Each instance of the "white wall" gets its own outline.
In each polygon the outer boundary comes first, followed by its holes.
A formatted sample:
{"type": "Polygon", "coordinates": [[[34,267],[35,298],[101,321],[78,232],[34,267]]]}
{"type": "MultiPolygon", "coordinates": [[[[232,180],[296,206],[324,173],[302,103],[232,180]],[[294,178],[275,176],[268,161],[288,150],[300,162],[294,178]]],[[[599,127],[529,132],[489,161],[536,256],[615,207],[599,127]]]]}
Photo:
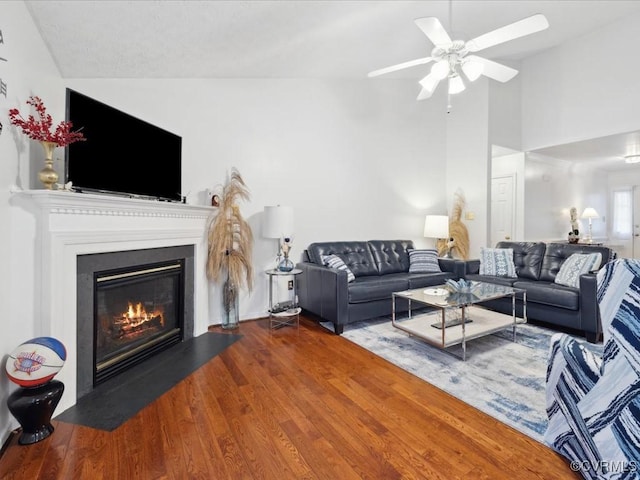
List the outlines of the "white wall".
{"type": "MultiPolygon", "coordinates": [[[[592,220],[594,240],[603,241],[607,238],[606,214],[607,210],[607,185],[602,180],[606,173],[598,170],[586,169],[572,162],[538,156],[527,155],[525,166],[525,238],[530,241],[566,240],[571,227],[569,213],[570,207],[576,207],[579,216],[586,207],[593,207],[603,218],[592,220]]],[[[581,238],[588,234],[588,220],[579,218],[581,238]]]]}
{"type": "MultiPolygon", "coordinates": [[[[491,145],[495,144],[515,150],[521,149],[521,104],[520,99],[521,85],[518,77],[505,85],[483,77],[473,83],[469,84],[464,92],[451,96],[452,108],[447,117],[447,194],[450,213],[455,191],[460,191],[464,194],[466,202],[465,213],[462,220],[468,229],[470,240],[470,258],[478,258],[481,247],[488,245],[490,233],[489,229],[490,211],[490,194],[492,170],[491,153],[491,145]],[[473,221],[465,217],[467,213],[473,214],[473,221]]],[[[515,191],[520,197],[518,214],[523,212],[524,179],[522,161],[519,165],[521,175],[516,177],[520,187],[515,191]]],[[[524,230],[520,215],[518,215],[516,226],[516,234],[520,239],[524,230]]],[[[515,172],[510,165],[509,172],[515,172]]]]}
{"type": "Polygon", "coordinates": [[[640,129],[640,117],[637,113],[640,106],[640,90],[637,85],[640,74],[640,64],[631,52],[637,52],[640,45],[640,15],[635,15],[597,30],[587,35],[523,61],[521,73],[522,79],[522,146],[524,151],[640,129]]]}
{"type": "Polygon", "coordinates": [[[445,171],[440,166],[445,155],[444,126],[440,120],[442,113],[430,104],[407,99],[415,93],[415,82],[389,81],[251,80],[247,79],[199,80],[68,80],[69,87],[175,132],[183,137],[183,189],[191,202],[203,203],[206,189],[220,186],[232,165],[238,168],[251,192],[251,201],[240,208],[255,230],[255,291],[241,300],[241,318],[256,318],[267,314],[267,278],[262,271],[272,266],[277,242],[260,237],[263,206],[280,204],[294,206],[295,232],[292,257],[299,259],[303,249],[313,241],[409,238],[420,244],[427,241],[422,236],[424,214],[446,210],[444,183],[445,171]]]}
{"type": "Polygon", "coordinates": [[[470,258],[478,258],[481,247],[487,245],[488,233],[490,170],[489,116],[488,89],[487,79],[483,77],[472,84],[462,93],[452,96],[452,108],[446,119],[446,127],[447,148],[446,167],[447,174],[446,181],[450,213],[455,191],[463,192],[466,202],[465,212],[471,212],[475,216],[474,220],[461,219],[469,231],[470,258]]]}
{"type": "MultiPolygon", "coordinates": [[[[520,151],[522,142],[521,133],[521,76],[518,75],[507,83],[502,83],[494,81],[489,82],[489,136],[491,145],[502,147],[502,150],[520,151]]],[[[514,240],[524,240],[525,177],[524,172],[525,155],[521,152],[492,158],[490,164],[491,178],[503,175],[513,175],[515,179],[514,194],[515,210],[513,230],[514,240]]],[[[521,69],[520,65],[516,63],[508,63],[511,68],[521,69]]],[[[491,240],[491,228],[489,224],[488,237],[491,240]]],[[[488,220],[490,222],[491,217],[489,213],[488,220]]],[[[491,185],[488,191],[491,192],[491,185]]],[[[491,198],[488,203],[491,205],[491,198]]]]}
{"type": "MultiPolygon", "coordinates": [[[[261,238],[262,211],[265,205],[286,204],[294,207],[296,228],[293,257],[298,260],[303,249],[312,241],[405,238],[424,246],[431,241],[422,237],[425,214],[446,212],[447,204],[444,163],[447,157],[443,101],[415,102],[416,82],[386,79],[347,81],[221,79],[217,80],[157,80],[61,79],[22,2],[1,2],[0,23],[6,47],[8,73],[0,71],[9,88],[7,99],[0,95],[0,114],[5,128],[0,138],[0,219],[8,228],[9,235],[0,236],[0,251],[9,273],[0,277],[1,355],[5,355],[25,340],[41,334],[34,328],[36,307],[34,270],[40,255],[35,245],[36,227],[33,212],[26,211],[12,199],[9,186],[16,184],[23,188],[39,188],[34,174],[42,165],[42,148],[8,126],[7,109],[18,105],[24,112],[28,95],[39,94],[56,121],[64,118],[65,87],[70,87],[183,136],[183,193],[189,193],[189,203],[205,204],[205,190],[221,186],[231,167],[238,167],[252,194],[251,200],[240,207],[254,229],[255,289],[241,300],[241,319],[264,317],[267,309],[267,278],[262,271],[273,266],[275,241],[261,238]]],[[[0,443],[17,424],[4,405],[14,386],[0,374],[0,443]]],[[[220,323],[212,305],[210,324],[220,323]]],[[[211,303],[217,296],[216,286],[211,286],[211,303]]]]}
{"type": "MultiPolygon", "coordinates": [[[[640,15],[635,15],[604,27],[582,37],[523,61],[520,75],[522,83],[522,147],[523,151],[636,130],[640,129],[640,117],[636,113],[640,107],[640,91],[637,87],[637,80],[640,75],[640,63],[630,60],[629,52],[637,51],[640,46],[640,15]]],[[[604,238],[608,237],[606,220],[611,216],[610,191],[613,186],[630,182],[627,174],[612,174],[612,180],[606,181],[608,173],[582,171],[566,165],[532,164],[527,160],[526,207],[526,237],[531,240],[556,237],[565,238],[568,231],[568,208],[575,205],[580,212],[586,206],[593,206],[605,219],[593,221],[594,236],[604,238]]],[[[583,221],[582,231],[586,233],[587,222],[583,221]]]]}
{"type": "MultiPolygon", "coordinates": [[[[521,90],[521,75],[517,75],[513,79],[505,83],[494,81],[489,81],[489,122],[489,133],[491,144],[511,149],[517,151],[521,151],[522,137],[521,119],[522,115],[521,90]]],[[[516,63],[510,63],[502,62],[513,68],[520,69],[520,65],[516,63]]]]}
{"type": "MultiPolygon", "coordinates": [[[[3,35],[2,56],[8,60],[0,65],[0,77],[7,85],[7,96],[0,95],[0,117],[4,127],[0,139],[0,222],[3,226],[0,238],[0,262],[4,267],[0,276],[0,342],[1,368],[3,372],[7,356],[15,347],[24,341],[39,334],[33,328],[35,312],[33,266],[37,258],[34,246],[34,224],[15,222],[20,215],[12,205],[9,185],[16,184],[28,189],[35,174],[42,165],[43,151],[40,145],[27,139],[10,127],[8,119],[8,108],[18,107],[24,112],[25,102],[29,95],[36,94],[45,99],[49,112],[57,119],[62,120],[65,99],[63,85],[56,67],[40,37],[23,2],[0,2],[0,27],[3,35]]],[[[0,443],[4,442],[10,430],[17,424],[6,408],[7,397],[16,387],[0,373],[0,443]]]]}

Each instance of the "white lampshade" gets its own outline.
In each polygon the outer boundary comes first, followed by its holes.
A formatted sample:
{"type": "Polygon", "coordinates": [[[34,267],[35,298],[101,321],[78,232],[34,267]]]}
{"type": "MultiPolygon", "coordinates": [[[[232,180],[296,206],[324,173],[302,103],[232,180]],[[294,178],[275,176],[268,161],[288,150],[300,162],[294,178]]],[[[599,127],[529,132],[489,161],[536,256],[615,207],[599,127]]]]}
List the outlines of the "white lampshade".
{"type": "Polygon", "coordinates": [[[592,219],[599,218],[599,215],[595,209],[591,207],[586,207],[581,216],[581,218],[592,219]]]}
{"type": "Polygon", "coordinates": [[[279,238],[293,235],[294,223],[293,208],[288,206],[279,206],[264,206],[263,232],[263,237],[268,238],[279,238]]]}
{"type": "Polygon", "coordinates": [[[427,215],[425,219],[424,232],[424,237],[431,238],[435,238],[440,239],[449,238],[449,217],[446,215],[427,215]]]}

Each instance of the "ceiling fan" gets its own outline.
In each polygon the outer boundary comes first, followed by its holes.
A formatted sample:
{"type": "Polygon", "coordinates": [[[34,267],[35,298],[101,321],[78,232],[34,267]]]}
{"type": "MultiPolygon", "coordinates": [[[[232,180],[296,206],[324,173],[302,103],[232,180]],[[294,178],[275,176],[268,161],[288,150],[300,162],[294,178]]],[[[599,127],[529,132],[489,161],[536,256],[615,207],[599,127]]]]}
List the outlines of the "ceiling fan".
{"type": "MultiPolygon", "coordinates": [[[[438,19],[434,17],[419,18],[415,20],[416,25],[429,39],[434,45],[431,56],[405,62],[370,72],[367,77],[373,77],[424,64],[434,62],[429,74],[420,80],[421,90],[417,98],[419,100],[430,98],[441,81],[448,77],[448,94],[456,94],[466,89],[461,72],[472,82],[476,80],[482,75],[501,82],[508,82],[519,72],[510,67],[473,54],[490,47],[534,33],[548,28],[549,24],[545,16],[541,14],[536,14],[479,36],[466,42],[459,40],[452,40],[438,19]]],[[[449,8],[449,18],[451,24],[451,2],[449,8]]]]}

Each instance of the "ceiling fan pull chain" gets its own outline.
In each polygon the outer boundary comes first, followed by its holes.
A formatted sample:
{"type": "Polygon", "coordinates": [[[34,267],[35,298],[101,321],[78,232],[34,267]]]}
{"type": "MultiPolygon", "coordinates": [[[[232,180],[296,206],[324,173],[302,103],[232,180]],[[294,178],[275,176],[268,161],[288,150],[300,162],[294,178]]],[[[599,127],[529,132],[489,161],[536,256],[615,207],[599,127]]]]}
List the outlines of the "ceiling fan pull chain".
{"type": "Polygon", "coordinates": [[[453,20],[452,15],[453,17],[452,9],[453,11],[452,4],[452,0],[449,0],[449,32],[452,36],[453,34],[453,27],[452,29],[453,24],[453,20]]]}

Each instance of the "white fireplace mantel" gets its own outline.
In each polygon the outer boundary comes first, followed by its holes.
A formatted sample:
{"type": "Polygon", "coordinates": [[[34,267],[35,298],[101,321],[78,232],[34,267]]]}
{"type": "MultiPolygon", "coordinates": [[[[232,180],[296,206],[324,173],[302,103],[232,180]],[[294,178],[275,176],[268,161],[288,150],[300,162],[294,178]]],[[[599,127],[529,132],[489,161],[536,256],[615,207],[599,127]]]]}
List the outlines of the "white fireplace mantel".
{"type": "Polygon", "coordinates": [[[194,337],[204,333],[209,325],[208,284],[205,271],[207,247],[206,226],[212,207],[103,195],[76,193],[67,191],[25,190],[13,192],[12,203],[32,213],[36,219],[35,260],[35,331],[38,336],[51,336],[60,340],[67,348],[67,361],[57,378],[65,384],[65,393],[56,411],[60,412],[76,403],[77,359],[77,311],[76,260],[78,255],[194,244],[195,255],[194,304],[194,337]]]}

